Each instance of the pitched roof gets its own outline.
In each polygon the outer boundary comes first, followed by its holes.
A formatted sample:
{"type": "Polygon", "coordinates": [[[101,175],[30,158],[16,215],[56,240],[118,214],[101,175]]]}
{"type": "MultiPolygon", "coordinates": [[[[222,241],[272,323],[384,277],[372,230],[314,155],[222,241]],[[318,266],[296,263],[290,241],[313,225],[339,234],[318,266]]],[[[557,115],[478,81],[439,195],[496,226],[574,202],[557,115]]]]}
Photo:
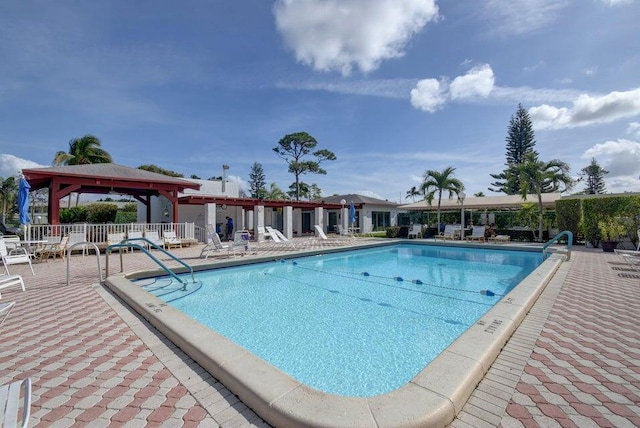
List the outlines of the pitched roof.
{"type": "Polygon", "coordinates": [[[321,201],[328,203],[341,204],[341,200],[345,200],[346,204],[350,204],[352,201],[357,205],[365,204],[370,205],[386,205],[395,207],[399,205],[397,203],[379,199],[356,194],[346,194],[344,195],[335,195],[327,197],[322,198],[321,201]]]}
{"type": "Polygon", "coordinates": [[[184,188],[190,188],[197,189],[200,187],[197,183],[181,178],[173,177],[153,172],[112,163],[104,163],[100,164],[91,164],[60,166],[24,169],[23,173],[31,185],[35,184],[31,181],[36,181],[45,177],[59,176],[74,177],[85,177],[109,179],[114,179],[127,182],[137,182],[158,183],[175,185],[184,188]]]}
{"type": "MultiPolygon", "coordinates": [[[[520,208],[523,203],[538,203],[537,195],[527,195],[525,200],[519,195],[502,195],[498,196],[476,197],[466,197],[464,200],[464,209],[499,209],[520,208]]],[[[427,201],[423,200],[415,203],[400,206],[399,209],[429,211],[438,210],[436,199],[430,205],[427,201]]],[[[561,198],[561,193],[542,193],[543,207],[554,207],[556,201],[561,198]]],[[[443,196],[441,203],[441,210],[461,209],[461,205],[457,198],[449,199],[443,196]]]]}

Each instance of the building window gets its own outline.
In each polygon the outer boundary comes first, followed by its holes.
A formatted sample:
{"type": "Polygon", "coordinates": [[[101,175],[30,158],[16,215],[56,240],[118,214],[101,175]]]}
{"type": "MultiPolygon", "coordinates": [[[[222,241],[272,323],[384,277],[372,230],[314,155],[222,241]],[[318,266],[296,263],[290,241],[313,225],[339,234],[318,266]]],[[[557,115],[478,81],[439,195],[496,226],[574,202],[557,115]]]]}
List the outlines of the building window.
{"type": "Polygon", "coordinates": [[[374,230],[382,230],[387,227],[391,226],[391,217],[390,212],[384,212],[372,211],[372,223],[374,230]]]}

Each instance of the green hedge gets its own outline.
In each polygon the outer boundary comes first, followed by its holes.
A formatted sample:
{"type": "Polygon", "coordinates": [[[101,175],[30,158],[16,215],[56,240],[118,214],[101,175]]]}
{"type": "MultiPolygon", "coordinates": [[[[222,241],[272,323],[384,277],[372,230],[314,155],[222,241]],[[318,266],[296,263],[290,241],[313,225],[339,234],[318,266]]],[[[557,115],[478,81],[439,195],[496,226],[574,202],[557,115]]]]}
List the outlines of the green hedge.
{"type": "Polygon", "coordinates": [[[614,218],[624,219],[627,226],[627,233],[632,242],[637,243],[636,231],[640,226],[640,195],[602,195],[592,197],[560,200],[556,202],[556,209],[558,226],[560,230],[568,230],[574,233],[574,239],[580,233],[584,235],[585,240],[595,245],[601,239],[598,225],[598,221],[614,218]]]}
{"type": "Polygon", "coordinates": [[[566,200],[558,200],[555,205],[556,211],[556,219],[559,231],[563,231],[567,230],[573,233],[573,244],[577,244],[577,238],[580,231],[580,226],[582,215],[582,205],[580,199],[570,199],[566,200]]]}

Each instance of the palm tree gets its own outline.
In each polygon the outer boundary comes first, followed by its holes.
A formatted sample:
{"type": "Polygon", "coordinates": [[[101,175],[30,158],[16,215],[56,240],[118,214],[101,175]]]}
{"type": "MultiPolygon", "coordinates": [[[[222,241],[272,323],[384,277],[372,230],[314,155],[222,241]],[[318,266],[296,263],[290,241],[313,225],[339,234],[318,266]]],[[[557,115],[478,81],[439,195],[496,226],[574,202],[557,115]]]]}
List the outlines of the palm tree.
{"type": "Polygon", "coordinates": [[[283,190],[279,188],[276,183],[271,183],[270,185],[270,189],[265,195],[265,199],[276,200],[284,200],[288,199],[286,194],[283,190]]]}
{"type": "Polygon", "coordinates": [[[15,203],[17,188],[15,177],[11,176],[4,179],[0,179],[0,197],[2,201],[2,223],[6,224],[7,205],[11,206],[15,203]]]}
{"type": "Polygon", "coordinates": [[[516,171],[520,182],[521,195],[525,200],[527,194],[536,194],[538,199],[539,219],[538,241],[542,241],[543,219],[543,214],[542,193],[562,192],[570,190],[574,186],[574,181],[569,175],[570,168],[568,164],[556,159],[546,162],[542,161],[538,159],[536,153],[527,153],[524,158],[524,162],[516,167],[516,171]]]}
{"type": "Polygon", "coordinates": [[[464,190],[464,185],[459,179],[452,177],[456,168],[449,166],[443,172],[432,170],[425,171],[424,180],[421,186],[423,192],[428,203],[431,204],[436,193],[438,197],[437,220],[438,227],[440,227],[440,216],[442,193],[448,190],[450,199],[464,190]]]}
{"type": "Polygon", "coordinates": [[[57,166],[64,165],[78,165],[85,164],[112,163],[112,158],[110,154],[102,149],[100,140],[96,136],[91,135],[87,135],[78,139],[72,139],[69,143],[69,152],[61,151],[57,152],[52,163],[57,166]]]}
{"type": "Polygon", "coordinates": [[[422,194],[420,190],[415,186],[412,186],[410,190],[408,190],[406,194],[405,199],[412,198],[412,201],[415,202],[415,200],[416,196],[420,196],[422,194]]]}
{"type": "MultiPolygon", "coordinates": [[[[87,134],[81,138],[72,139],[69,143],[69,152],[60,151],[55,154],[53,161],[54,166],[67,165],[80,165],[85,164],[112,163],[112,159],[111,155],[100,147],[102,142],[95,136],[87,134]]],[[[76,205],[78,204],[79,198],[79,194],[77,194],[76,205]]]]}

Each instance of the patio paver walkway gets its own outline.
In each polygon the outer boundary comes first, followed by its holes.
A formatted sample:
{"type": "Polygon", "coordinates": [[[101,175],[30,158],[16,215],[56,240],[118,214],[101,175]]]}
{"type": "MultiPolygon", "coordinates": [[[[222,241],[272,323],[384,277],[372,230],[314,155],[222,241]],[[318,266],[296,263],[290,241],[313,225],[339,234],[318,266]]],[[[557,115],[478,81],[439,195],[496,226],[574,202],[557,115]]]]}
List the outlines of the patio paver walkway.
{"type": "MultiPolygon", "coordinates": [[[[16,288],[2,290],[3,301],[18,301],[0,330],[0,384],[30,376],[33,382],[32,426],[204,426],[243,427],[268,425],[234,395],[164,337],[99,284],[96,257],[76,255],[71,258],[71,284],[66,286],[66,264],[58,260],[34,265],[35,277],[25,266],[12,266],[12,273],[22,274],[28,287],[25,293],[16,288]]],[[[584,249],[573,253],[572,261],[564,264],[452,425],[456,427],[613,426],[640,426],[640,330],[637,324],[640,314],[640,275],[627,271],[615,255],[584,249]]],[[[139,253],[124,254],[126,271],[151,268],[154,264],[139,253]]],[[[171,251],[190,264],[204,263],[198,256],[201,245],[171,251]]],[[[120,263],[115,255],[110,261],[112,274],[120,263]]],[[[278,255],[280,250],[271,249],[269,254],[278,255]]]]}

